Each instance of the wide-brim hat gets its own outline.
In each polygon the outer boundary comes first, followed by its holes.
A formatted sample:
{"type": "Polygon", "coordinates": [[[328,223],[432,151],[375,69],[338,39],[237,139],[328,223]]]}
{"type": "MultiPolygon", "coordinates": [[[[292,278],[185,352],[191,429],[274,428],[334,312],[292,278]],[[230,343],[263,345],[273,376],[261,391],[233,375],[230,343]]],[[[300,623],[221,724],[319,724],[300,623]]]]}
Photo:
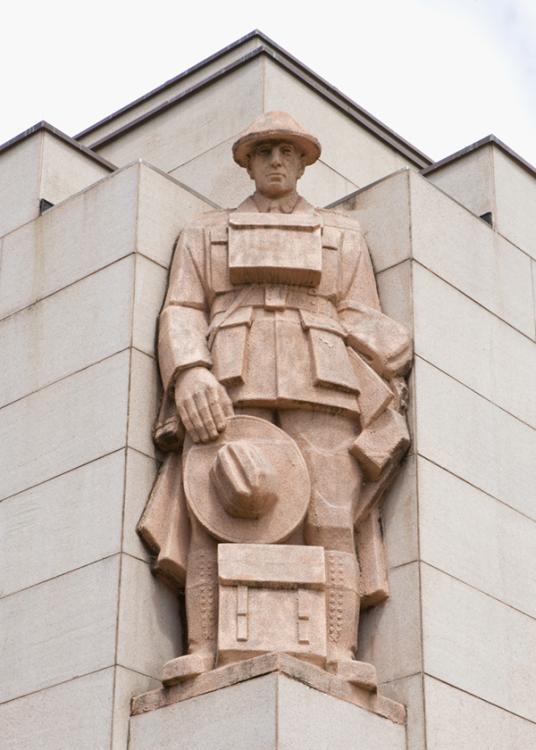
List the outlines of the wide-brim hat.
{"type": "Polygon", "coordinates": [[[245,415],[228,418],[224,432],[214,442],[193,444],[186,453],[183,482],[188,505],[193,514],[206,530],[218,540],[236,543],[261,543],[272,544],[284,541],[295,531],[304,518],[310,498],[311,487],[308,471],[303,457],[295,441],[281,429],[264,419],[245,415]],[[260,450],[273,467],[278,484],[278,501],[258,518],[239,518],[228,514],[218,496],[211,475],[211,470],[222,447],[234,442],[250,442],[256,449],[260,450]]]}
{"type": "Polygon", "coordinates": [[[233,159],[242,167],[247,167],[249,155],[253,146],[260,141],[275,140],[284,140],[294,144],[303,155],[305,165],[311,165],[318,159],[321,153],[321,146],[319,141],[307,131],[290,115],[284,112],[274,111],[263,114],[258,118],[244,131],[233,145],[233,159]]]}

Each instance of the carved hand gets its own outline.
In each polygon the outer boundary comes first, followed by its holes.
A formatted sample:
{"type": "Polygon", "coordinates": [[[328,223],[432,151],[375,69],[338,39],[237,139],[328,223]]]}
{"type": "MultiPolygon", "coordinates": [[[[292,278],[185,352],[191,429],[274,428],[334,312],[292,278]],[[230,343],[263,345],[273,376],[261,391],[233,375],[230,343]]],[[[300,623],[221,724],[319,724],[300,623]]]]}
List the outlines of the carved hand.
{"type": "Polygon", "coordinates": [[[234,414],[232,403],[225,389],[218,381],[212,373],[204,367],[193,367],[179,374],[175,384],[175,400],[178,412],[186,430],[194,443],[209,442],[217,438],[219,434],[225,429],[226,419],[234,414]]]}

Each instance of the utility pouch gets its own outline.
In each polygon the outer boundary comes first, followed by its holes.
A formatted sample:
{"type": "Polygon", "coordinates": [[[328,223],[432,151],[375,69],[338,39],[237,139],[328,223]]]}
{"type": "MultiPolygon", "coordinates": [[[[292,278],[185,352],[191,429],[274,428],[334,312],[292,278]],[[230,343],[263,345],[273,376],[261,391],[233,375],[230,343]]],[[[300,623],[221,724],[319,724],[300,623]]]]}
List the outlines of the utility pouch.
{"type": "Polygon", "coordinates": [[[328,317],[300,310],[302,328],[308,333],[311,349],[314,381],[315,385],[325,386],[353,393],[359,393],[359,384],[348,356],[348,352],[345,342],[345,333],[338,323],[328,317]]]}
{"type": "Polygon", "coordinates": [[[210,337],[212,342],[211,351],[213,363],[213,371],[217,379],[223,384],[228,386],[242,384],[245,365],[248,333],[252,320],[252,307],[243,307],[236,310],[218,325],[213,337],[210,337]]]}

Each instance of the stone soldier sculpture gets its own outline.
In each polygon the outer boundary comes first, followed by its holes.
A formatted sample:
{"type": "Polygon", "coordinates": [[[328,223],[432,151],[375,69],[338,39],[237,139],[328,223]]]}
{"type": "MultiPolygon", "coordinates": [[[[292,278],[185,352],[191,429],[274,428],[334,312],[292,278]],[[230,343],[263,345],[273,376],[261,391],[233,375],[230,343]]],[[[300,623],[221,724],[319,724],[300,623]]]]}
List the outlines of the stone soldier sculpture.
{"type": "Polygon", "coordinates": [[[411,362],[411,342],[404,328],[381,312],[369,253],[357,222],[339,212],[315,208],[296,193],[296,182],[320,154],[320,143],[287,114],[273,111],[257,119],[233,145],[233,157],[255,183],[255,192],[236,209],[204,213],[184,229],[177,244],[159,327],[159,357],[164,393],[154,439],[168,454],[139,527],[144,540],[158,553],[157,570],[186,587],[189,652],[165,665],[164,682],[169,684],[215,667],[218,619],[217,540],[237,541],[221,524],[249,524],[248,541],[314,545],[324,549],[326,565],[327,670],[359,678],[359,662],[354,662],[360,598],[368,596],[370,604],[382,597],[365,579],[374,575],[374,537],[379,535],[378,502],[409,442],[404,417],[404,379],[411,362]],[[211,492],[216,497],[218,520],[201,507],[211,492]],[[263,514],[277,500],[278,512],[261,532],[263,514]],[[237,439],[232,450],[215,452],[227,433],[237,439]],[[271,428],[280,452],[277,456],[262,446],[270,443],[271,428]],[[300,460],[290,460],[297,445],[300,460]],[[240,440],[245,430],[253,442],[240,440]],[[240,415],[257,418],[245,423],[240,415]],[[366,536],[360,553],[360,533],[366,536]]]}

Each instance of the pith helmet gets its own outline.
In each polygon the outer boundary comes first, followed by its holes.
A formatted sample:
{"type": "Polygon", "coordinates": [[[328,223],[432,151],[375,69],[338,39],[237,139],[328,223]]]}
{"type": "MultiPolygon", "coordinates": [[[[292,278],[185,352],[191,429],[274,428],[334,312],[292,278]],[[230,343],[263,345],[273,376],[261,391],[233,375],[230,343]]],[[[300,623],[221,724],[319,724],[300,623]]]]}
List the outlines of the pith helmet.
{"type": "Polygon", "coordinates": [[[285,112],[273,111],[264,114],[257,118],[240,136],[233,146],[233,158],[242,167],[247,167],[247,158],[253,146],[260,141],[282,139],[292,143],[300,150],[304,157],[306,165],[311,165],[319,158],[321,151],[321,146],[318,140],[301,126],[295,119],[285,112]]]}
{"type": "Polygon", "coordinates": [[[278,427],[263,419],[247,415],[241,415],[228,418],[225,431],[216,440],[206,444],[194,444],[187,450],[184,468],[184,489],[190,510],[200,523],[216,538],[226,542],[276,544],[288,538],[304,518],[310,498],[310,479],[304,459],[295,441],[278,427]]]}

